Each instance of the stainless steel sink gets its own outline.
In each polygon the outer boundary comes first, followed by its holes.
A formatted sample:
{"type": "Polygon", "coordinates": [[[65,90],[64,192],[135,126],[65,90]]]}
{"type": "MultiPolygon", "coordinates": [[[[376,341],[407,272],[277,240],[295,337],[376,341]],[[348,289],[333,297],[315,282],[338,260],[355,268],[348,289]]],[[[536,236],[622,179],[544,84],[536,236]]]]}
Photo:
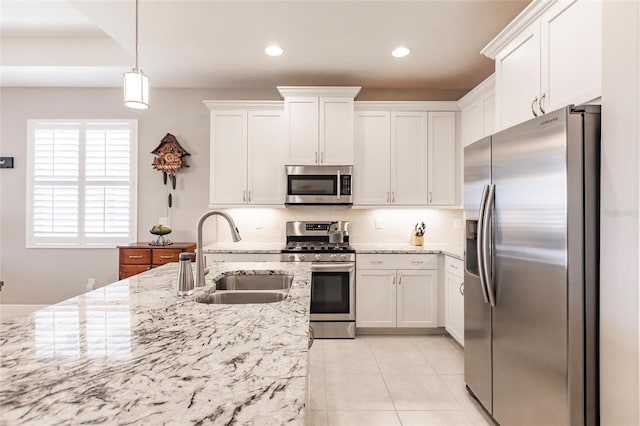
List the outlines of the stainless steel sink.
{"type": "Polygon", "coordinates": [[[289,291],[224,291],[222,292],[216,292],[197,297],[196,301],[200,303],[213,304],[245,304],[268,303],[272,303],[281,301],[285,299],[289,291]]]}
{"type": "Polygon", "coordinates": [[[263,274],[257,274],[253,275],[226,275],[214,282],[217,290],[287,290],[290,289],[294,275],[278,274],[269,275],[263,274]]]}

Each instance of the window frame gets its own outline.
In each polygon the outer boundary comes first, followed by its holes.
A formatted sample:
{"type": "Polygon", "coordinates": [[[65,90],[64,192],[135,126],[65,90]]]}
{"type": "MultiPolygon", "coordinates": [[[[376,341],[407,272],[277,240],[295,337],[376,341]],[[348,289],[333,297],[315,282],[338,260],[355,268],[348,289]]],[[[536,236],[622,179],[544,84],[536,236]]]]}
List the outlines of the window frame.
{"type": "Polygon", "coordinates": [[[138,119],[27,119],[27,126],[26,209],[25,248],[114,248],[119,245],[136,242],[137,238],[138,156],[138,119]],[[61,125],[68,124],[77,124],[80,130],[79,168],[78,187],[79,194],[78,217],[78,236],[66,242],[62,240],[41,241],[33,236],[33,204],[35,179],[34,175],[35,131],[38,126],[44,124],[61,125]],[[130,140],[129,199],[129,237],[127,241],[122,240],[96,241],[94,236],[88,240],[84,233],[85,207],[83,202],[87,186],[87,181],[85,172],[86,156],[86,135],[87,125],[110,123],[121,125],[128,125],[131,132],[130,140]]]}

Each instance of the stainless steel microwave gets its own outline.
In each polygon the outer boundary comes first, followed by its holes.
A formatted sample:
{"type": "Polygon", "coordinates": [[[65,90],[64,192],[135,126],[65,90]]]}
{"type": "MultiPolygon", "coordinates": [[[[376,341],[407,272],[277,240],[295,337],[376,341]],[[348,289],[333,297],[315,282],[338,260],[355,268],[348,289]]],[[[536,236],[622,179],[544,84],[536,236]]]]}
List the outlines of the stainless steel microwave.
{"type": "Polygon", "coordinates": [[[349,205],[353,205],[352,184],[353,166],[285,166],[287,178],[287,188],[285,204],[290,205],[349,205]]]}

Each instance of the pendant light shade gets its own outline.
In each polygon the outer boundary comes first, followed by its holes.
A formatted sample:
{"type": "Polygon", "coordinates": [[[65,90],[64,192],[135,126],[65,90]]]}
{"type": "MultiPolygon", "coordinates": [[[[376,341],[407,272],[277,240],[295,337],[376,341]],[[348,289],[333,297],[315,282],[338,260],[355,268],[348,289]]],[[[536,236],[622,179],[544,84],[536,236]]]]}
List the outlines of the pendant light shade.
{"type": "Polygon", "coordinates": [[[124,74],[124,102],[126,107],[138,109],[149,109],[149,78],[139,69],[135,68],[124,74]]]}
{"type": "Polygon", "coordinates": [[[124,102],[126,107],[137,109],[149,109],[149,79],[139,67],[138,56],[138,8],[139,10],[138,0],[136,0],[135,27],[135,67],[130,71],[124,74],[124,102]]]}

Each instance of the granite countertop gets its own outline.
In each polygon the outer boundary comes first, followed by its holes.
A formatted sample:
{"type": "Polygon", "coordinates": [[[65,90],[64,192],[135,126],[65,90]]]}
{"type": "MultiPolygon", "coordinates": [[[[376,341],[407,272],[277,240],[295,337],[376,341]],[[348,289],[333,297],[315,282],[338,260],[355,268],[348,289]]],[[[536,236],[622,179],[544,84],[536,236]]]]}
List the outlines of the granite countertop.
{"type": "Polygon", "coordinates": [[[0,325],[0,424],[257,424],[303,424],[306,398],[307,354],[310,287],[310,266],[307,262],[287,263],[272,262],[248,263],[210,263],[211,279],[227,271],[254,270],[266,273],[281,271],[295,274],[293,284],[287,299],[276,303],[245,305],[210,305],[197,303],[191,298],[179,298],[175,292],[177,263],[172,263],[98,289],[0,325]]]}
{"type": "Polygon", "coordinates": [[[423,246],[414,246],[407,243],[356,243],[352,244],[357,253],[366,254],[382,253],[385,254],[443,254],[451,256],[461,260],[464,258],[464,252],[462,247],[454,245],[442,244],[426,244],[423,246]]]}
{"type": "Polygon", "coordinates": [[[213,243],[203,247],[203,253],[272,253],[279,254],[285,247],[285,243],[245,242],[241,241],[236,243],[230,242],[213,243]]]}

